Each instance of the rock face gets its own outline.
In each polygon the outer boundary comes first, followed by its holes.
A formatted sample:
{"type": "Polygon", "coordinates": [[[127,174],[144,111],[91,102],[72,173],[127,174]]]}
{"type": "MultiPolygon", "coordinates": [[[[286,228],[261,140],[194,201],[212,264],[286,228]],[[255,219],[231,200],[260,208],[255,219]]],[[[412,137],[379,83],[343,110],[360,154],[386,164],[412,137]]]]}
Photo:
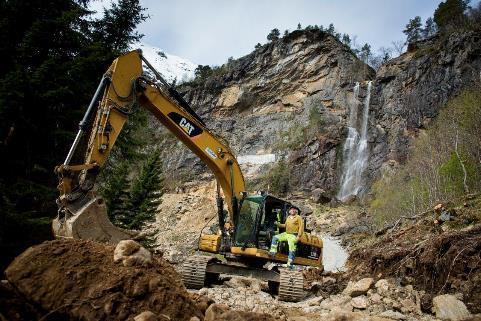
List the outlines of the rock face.
{"type": "MultiPolygon", "coordinates": [[[[340,164],[336,149],[343,143],[345,132],[344,126],[347,106],[352,98],[354,82],[374,78],[374,71],[362,62],[345,46],[332,36],[319,31],[295,31],[280,40],[263,46],[250,54],[223,66],[222,71],[208,79],[200,86],[183,88],[186,99],[212,130],[225,138],[238,156],[276,154],[276,162],[283,159],[291,165],[290,170],[292,184],[311,190],[321,186],[330,195],[337,189],[340,164]]],[[[201,172],[205,169],[191,153],[178,150],[173,152],[171,167],[166,171],[187,169],[201,172]]],[[[256,167],[255,172],[247,171],[248,179],[264,172],[276,163],[271,163],[256,167]]],[[[247,168],[249,164],[243,164],[243,169],[247,168]]]]}
{"type": "MultiPolygon", "coordinates": [[[[417,50],[403,54],[382,66],[377,73],[361,61],[345,46],[332,36],[317,30],[297,30],[278,40],[267,44],[240,59],[230,61],[221,67],[201,84],[184,86],[180,89],[196,111],[206,122],[208,127],[225,138],[238,156],[251,155],[275,155],[275,162],[254,166],[253,171],[247,163],[242,165],[249,181],[258,177],[281,161],[287,161],[292,189],[298,191],[323,191],[314,195],[321,202],[326,202],[337,193],[342,169],[342,147],[347,135],[347,119],[349,115],[349,108],[353,103],[353,90],[355,82],[360,82],[359,101],[363,102],[366,95],[367,81],[372,80],[371,98],[369,108],[368,141],[369,161],[363,177],[364,185],[369,186],[382,170],[405,160],[411,140],[434,119],[443,105],[463,88],[479,81],[481,66],[481,41],[479,35],[472,33],[456,34],[444,40],[432,39],[419,45],[417,50]]],[[[164,159],[167,172],[198,174],[208,171],[193,154],[172,140],[173,148],[167,148],[164,159]]],[[[362,108],[359,102],[356,108],[362,108]]]]}
{"type": "Polygon", "coordinates": [[[408,52],[382,66],[378,71],[375,78],[370,107],[374,116],[373,121],[370,125],[370,140],[371,150],[370,165],[367,173],[370,181],[377,175],[381,167],[405,161],[409,145],[413,138],[437,116],[440,109],[451,97],[457,94],[464,88],[469,87],[480,81],[481,61],[481,36],[473,32],[454,34],[445,40],[433,39],[419,45],[419,49],[412,52],[408,52]]]}

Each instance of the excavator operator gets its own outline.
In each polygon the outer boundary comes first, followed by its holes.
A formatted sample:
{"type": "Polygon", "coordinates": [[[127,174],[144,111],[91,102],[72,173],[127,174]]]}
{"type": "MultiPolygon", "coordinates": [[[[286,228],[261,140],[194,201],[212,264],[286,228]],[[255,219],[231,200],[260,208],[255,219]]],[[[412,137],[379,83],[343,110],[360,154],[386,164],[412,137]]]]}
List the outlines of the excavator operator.
{"type": "Polygon", "coordinates": [[[287,241],[288,245],[288,256],[287,267],[293,270],[293,263],[296,253],[298,240],[304,231],[303,221],[301,217],[298,213],[298,209],[292,206],[289,210],[289,215],[286,219],[285,225],[278,222],[274,223],[280,228],[285,228],[285,232],[274,236],[272,239],[269,255],[273,256],[277,253],[278,243],[280,242],[287,241]]]}

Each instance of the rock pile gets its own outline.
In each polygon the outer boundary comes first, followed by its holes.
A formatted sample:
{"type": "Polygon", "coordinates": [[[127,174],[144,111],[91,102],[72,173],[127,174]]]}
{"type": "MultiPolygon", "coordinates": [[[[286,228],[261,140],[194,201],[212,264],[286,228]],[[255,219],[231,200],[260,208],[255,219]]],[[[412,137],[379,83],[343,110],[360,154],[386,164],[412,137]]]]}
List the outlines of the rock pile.
{"type": "MultiPolygon", "coordinates": [[[[313,295],[298,303],[290,303],[278,301],[273,293],[268,293],[268,288],[266,283],[253,279],[241,277],[232,277],[220,285],[199,290],[199,294],[208,296],[218,303],[223,304],[233,309],[268,313],[279,320],[294,320],[298,321],[311,320],[376,320],[381,321],[404,320],[433,320],[437,319],[459,321],[471,315],[462,302],[452,296],[440,296],[432,299],[433,311],[423,309],[422,305],[426,295],[423,291],[416,291],[411,285],[403,286],[398,285],[391,279],[381,279],[376,282],[371,278],[365,278],[355,282],[350,282],[341,293],[333,293],[325,296],[313,295]]],[[[326,278],[326,282],[332,282],[335,278],[326,278]]]]}

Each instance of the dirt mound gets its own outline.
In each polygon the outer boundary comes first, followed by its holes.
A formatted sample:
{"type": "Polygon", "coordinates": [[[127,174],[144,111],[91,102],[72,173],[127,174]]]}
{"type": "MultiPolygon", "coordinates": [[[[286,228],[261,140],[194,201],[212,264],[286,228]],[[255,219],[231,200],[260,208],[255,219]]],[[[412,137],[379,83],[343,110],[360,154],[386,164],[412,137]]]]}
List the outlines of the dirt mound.
{"type": "Polygon", "coordinates": [[[127,267],[113,261],[114,247],[90,241],[76,240],[54,240],[30,248],[15,259],[6,271],[7,278],[12,285],[31,302],[44,310],[47,316],[44,320],[62,319],[87,320],[131,320],[143,311],[151,311],[159,316],[165,316],[173,320],[189,320],[193,315],[203,320],[203,314],[184,287],[179,276],[170,264],[160,258],[155,258],[150,267],[127,267]]]}
{"type": "Polygon", "coordinates": [[[0,283],[0,320],[18,321],[22,321],[39,320],[42,316],[44,314],[31,304],[27,302],[23,296],[19,293],[15,289],[8,281],[2,280],[0,283]]]}
{"type": "Polygon", "coordinates": [[[350,256],[351,275],[361,275],[366,274],[398,277],[402,282],[411,283],[417,287],[426,291],[432,295],[436,295],[444,293],[462,293],[464,302],[472,313],[481,313],[481,225],[462,230],[442,232],[438,228],[421,224],[409,226],[394,234],[387,235],[372,245],[355,251],[350,256]]]}

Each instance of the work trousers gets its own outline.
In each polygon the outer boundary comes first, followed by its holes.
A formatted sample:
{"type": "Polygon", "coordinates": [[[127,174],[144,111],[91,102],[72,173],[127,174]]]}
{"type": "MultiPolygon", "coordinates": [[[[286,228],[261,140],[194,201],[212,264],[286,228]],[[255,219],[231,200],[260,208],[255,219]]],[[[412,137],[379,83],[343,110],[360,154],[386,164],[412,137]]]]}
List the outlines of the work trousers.
{"type": "Polygon", "coordinates": [[[288,245],[288,259],[287,264],[288,266],[292,266],[295,257],[297,246],[297,235],[284,232],[283,233],[273,236],[271,244],[270,251],[272,253],[277,253],[278,243],[280,242],[287,241],[288,245]]]}

